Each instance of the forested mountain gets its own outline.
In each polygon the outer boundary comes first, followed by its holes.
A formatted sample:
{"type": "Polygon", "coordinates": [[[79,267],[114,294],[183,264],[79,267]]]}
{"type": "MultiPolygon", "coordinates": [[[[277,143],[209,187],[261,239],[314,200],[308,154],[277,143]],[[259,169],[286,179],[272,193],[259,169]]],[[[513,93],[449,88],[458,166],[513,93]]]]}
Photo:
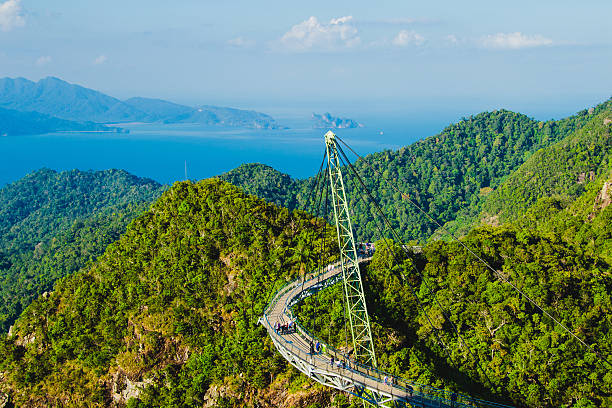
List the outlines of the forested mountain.
{"type": "MultiPolygon", "coordinates": [[[[413,381],[482,395],[521,407],[606,407],[612,405],[612,377],[609,366],[558,327],[457,243],[433,242],[423,248],[423,253],[407,256],[398,245],[391,245],[395,255],[391,256],[386,244],[379,240],[373,262],[363,270],[368,306],[372,317],[373,334],[379,366],[413,381]],[[452,324],[458,328],[463,340],[457,337],[452,324]]],[[[471,232],[462,242],[470,248],[604,356],[612,356],[610,337],[612,330],[612,278],[610,265],[598,258],[578,254],[562,240],[502,227],[485,227],[471,232]]],[[[299,308],[299,318],[314,333],[342,348],[346,345],[345,318],[342,308],[342,286],[335,286],[307,300],[299,308]]]]}
{"type": "MultiPolygon", "coordinates": [[[[61,276],[52,293],[43,294],[24,310],[9,336],[0,340],[0,400],[4,391],[16,406],[133,406],[347,406],[346,397],[312,383],[289,366],[274,349],[263,328],[257,322],[272,292],[319,261],[320,240],[315,233],[324,223],[300,211],[278,208],[217,179],[176,184],[145,211],[162,189],[158,184],[117,171],[94,173],[71,172],[59,174],[46,169],[0,191],[0,249],[0,276],[19,276],[4,287],[17,287],[26,299],[47,289],[61,276]]],[[[561,121],[539,122],[508,111],[483,113],[446,128],[441,134],[400,150],[369,155],[355,164],[403,238],[428,239],[437,228],[421,215],[410,211],[405,198],[388,186],[387,179],[441,221],[456,220],[452,228],[467,231],[462,242],[499,272],[492,273],[459,243],[432,240],[417,253],[406,253],[392,243],[394,258],[380,240],[373,260],[362,272],[380,367],[415,381],[527,407],[600,407],[612,405],[612,377],[607,366],[539,312],[499,277],[507,278],[603,355],[612,356],[612,168],[610,162],[610,101],[561,121]],[[495,218],[502,226],[483,226],[467,232],[475,220],[495,218]],[[454,334],[455,325],[466,343],[454,334]]],[[[311,208],[315,179],[295,180],[265,165],[243,165],[221,177],[252,193],[294,208],[311,208]]],[[[301,320],[318,335],[341,348],[346,340],[340,285],[306,300],[298,309],[301,320]]],[[[347,181],[355,224],[362,237],[376,236],[370,206],[360,202],[350,176],[347,181]]],[[[326,240],[334,242],[334,229],[328,225],[326,240]]],[[[322,262],[329,261],[334,254],[325,253],[322,262]]]]}
{"type": "Polygon", "coordinates": [[[0,78],[0,107],[27,112],[36,112],[72,121],[104,123],[144,122],[177,123],[194,123],[206,125],[220,125],[230,127],[265,128],[274,128],[279,127],[271,116],[254,111],[212,106],[191,107],[157,99],[141,98],[133,98],[123,101],[94,90],[66,82],[58,78],[48,77],[35,82],[22,78],[0,78]]]}
{"type": "Polygon", "coordinates": [[[300,187],[299,181],[293,179],[288,175],[280,172],[267,165],[259,164],[244,164],[220,176],[220,178],[236,186],[240,186],[247,193],[264,198],[268,201],[288,208],[295,208],[297,205],[297,199],[296,194],[300,187]]]}
{"type": "Polygon", "coordinates": [[[573,200],[585,191],[585,187],[591,182],[600,177],[607,174],[612,167],[612,109],[596,115],[582,128],[554,145],[537,152],[531,157],[498,188],[489,195],[483,205],[483,217],[494,217],[498,223],[516,222],[539,198],[554,197],[560,200],[573,200]]]}
{"type": "Polygon", "coordinates": [[[22,112],[9,109],[0,108],[0,136],[26,135],[41,134],[62,131],[85,131],[108,132],[124,132],[119,128],[105,126],[91,122],[85,123],[70,121],[34,112],[22,112]]]}
{"type": "MultiPolygon", "coordinates": [[[[129,225],[125,234],[115,243],[88,270],[63,279],[51,294],[41,297],[28,307],[16,325],[13,338],[0,337],[0,354],[7,357],[0,360],[0,387],[17,406],[94,406],[123,405],[130,396],[137,396],[136,385],[148,387],[139,397],[141,405],[134,399],[129,406],[201,406],[205,403],[238,405],[295,406],[319,396],[329,402],[329,391],[312,390],[306,395],[293,395],[303,382],[275,351],[263,328],[257,322],[273,289],[298,273],[304,258],[294,250],[301,245],[317,246],[311,235],[321,224],[303,213],[290,212],[243,193],[231,185],[212,179],[193,184],[187,182],[177,183],[154,204],[152,208],[129,225]]],[[[311,269],[314,263],[308,261],[304,268],[311,269]]]]}
{"type": "MultiPolygon", "coordinates": [[[[395,151],[386,151],[365,156],[363,161],[358,159],[355,165],[372,194],[382,206],[394,227],[402,233],[405,240],[427,240],[439,227],[407,202],[408,197],[442,224],[457,220],[451,227],[455,229],[471,225],[479,213],[483,199],[495,189],[537,151],[558,142],[580,129],[594,117],[610,111],[612,104],[610,100],[589,111],[584,110],[571,117],[556,121],[538,122],[523,115],[503,110],[478,114],[446,128],[441,133],[395,151]],[[395,185],[400,192],[396,191],[390,184],[395,185]]],[[[279,173],[272,176],[272,170],[264,166],[254,172],[253,166],[235,169],[230,173],[221,176],[268,200],[294,208],[310,209],[315,179],[291,180],[279,173]],[[267,176],[284,182],[271,189],[252,190],[251,185],[265,185],[267,176]],[[246,171],[249,176],[240,176],[240,171],[246,171]]],[[[346,183],[357,236],[362,240],[375,240],[379,235],[373,216],[373,207],[361,198],[356,191],[356,181],[348,174],[346,183]]]]}
{"type": "MultiPolygon", "coordinates": [[[[322,247],[314,232],[322,225],[305,214],[275,207],[218,180],[177,183],[145,213],[128,226],[126,233],[86,270],[62,279],[53,293],[40,297],[23,312],[10,338],[0,338],[0,352],[7,357],[0,364],[0,387],[17,406],[174,406],[287,406],[330,405],[347,399],[319,386],[301,387],[310,381],[295,372],[276,352],[258,320],[272,292],[303,270],[311,270],[318,259],[312,249],[322,247]]],[[[606,368],[553,325],[459,245],[436,240],[410,259],[395,245],[396,262],[381,241],[371,265],[363,270],[380,367],[415,381],[514,403],[519,407],[606,406],[612,403],[612,378],[606,368]],[[458,327],[471,350],[471,354],[452,332],[451,321],[458,327]],[[424,307],[417,306],[416,293],[424,307]],[[433,302],[433,292],[441,305],[433,302]]],[[[612,352],[608,337],[612,327],[611,299],[612,287],[609,264],[596,257],[577,254],[562,241],[502,227],[474,230],[463,242],[606,356],[612,352]]],[[[303,321],[322,337],[339,346],[345,341],[340,285],[306,301],[298,310],[303,321]]],[[[335,238],[330,225],[325,240],[335,238]]]]}
{"type": "Polygon", "coordinates": [[[59,173],[44,168],[0,189],[0,331],[6,331],[11,323],[34,298],[51,289],[56,279],[73,273],[103,252],[107,245],[117,239],[131,220],[147,208],[163,192],[163,187],[149,179],[142,179],[120,170],[113,170],[94,172],[71,171],[59,173]]]}

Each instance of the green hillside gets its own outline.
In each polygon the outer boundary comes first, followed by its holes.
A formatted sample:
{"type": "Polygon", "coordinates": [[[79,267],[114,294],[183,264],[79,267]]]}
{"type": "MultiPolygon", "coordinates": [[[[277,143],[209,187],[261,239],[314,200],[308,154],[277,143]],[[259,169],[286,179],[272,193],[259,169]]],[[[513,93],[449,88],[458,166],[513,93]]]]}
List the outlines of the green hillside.
{"type": "MultiPolygon", "coordinates": [[[[277,354],[263,328],[257,322],[271,293],[317,261],[311,249],[321,246],[314,232],[323,225],[303,213],[287,211],[248,195],[228,184],[214,179],[196,183],[177,183],[146,212],[129,225],[125,234],[86,270],[62,279],[51,293],[36,300],[17,321],[13,336],[0,341],[0,352],[8,358],[0,362],[0,388],[19,406],[162,406],[183,407],[210,404],[214,406],[329,406],[337,393],[313,385],[295,371],[277,354]]],[[[399,267],[378,242],[379,249],[371,265],[363,271],[380,366],[412,380],[530,407],[605,406],[612,403],[612,377],[593,354],[587,353],[481,265],[457,243],[433,242],[411,261],[401,254],[399,267]],[[449,322],[454,321],[476,356],[476,361],[454,336],[449,322]],[[420,298],[432,322],[433,328],[415,301],[413,290],[420,298]],[[447,318],[433,300],[430,290],[448,313],[447,318]],[[410,266],[414,264],[424,274],[422,279],[410,266]],[[451,356],[441,347],[436,332],[451,356]]],[[[611,354],[611,266],[597,257],[575,254],[563,241],[528,232],[502,228],[474,230],[464,242],[606,356],[611,354]]],[[[308,300],[299,310],[304,322],[323,337],[340,346],[345,338],[339,286],[308,300]]],[[[333,228],[327,227],[327,241],[333,240],[333,228]]]]}
{"type": "MultiPolygon", "coordinates": [[[[459,244],[436,241],[424,247],[422,254],[414,254],[409,258],[394,244],[395,258],[390,255],[385,244],[379,240],[374,260],[363,271],[379,366],[413,381],[482,396],[521,407],[603,407],[612,405],[612,375],[609,367],[541,314],[507,284],[502,282],[459,244]],[[471,351],[457,337],[450,322],[455,324],[471,351]],[[422,304],[419,308],[415,293],[422,304]],[[433,293],[440,303],[435,303],[433,293]]],[[[609,358],[612,354],[612,269],[608,263],[596,257],[576,254],[564,241],[524,231],[490,227],[473,231],[462,241],[587,342],[609,358]]],[[[349,334],[345,330],[341,285],[306,300],[299,308],[299,318],[322,339],[344,349],[349,334]]]]}
{"type": "MultiPolygon", "coordinates": [[[[520,114],[504,110],[482,113],[445,128],[441,133],[395,151],[386,151],[365,156],[363,161],[359,160],[354,164],[364,178],[373,195],[381,204],[394,227],[401,231],[405,240],[425,240],[431,237],[438,227],[412,207],[388,182],[394,183],[402,193],[409,194],[410,198],[441,223],[458,220],[452,225],[453,229],[467,228],[479,214],[483,199],[495,189],[537,151],[560,141],[584,126],[594,117],[608,110],[612,104],[610,100],[595,107],[591,112],[584,110],[571,117],[555,121],[539,122],[520,114]]],[[[307,202],[314,187],[314,179],[294,180],[264,165],[248,165],[240,167],[220,177],[268,200],[292,208],[311,209],[311,203],[307,202]]],[[[361,200],[355,191],[355,182],[347,177],[348,193],[355,223],[355,232],[360,240],[372,240],[378,237],[377,229],[372,220],[372,209],[361,200]]]]}
{"type": "Polygon", "coordinates": [[[483,217],[496,217],[499,223],[513,222],[522,217],[526,210],[540,198],[554,197],[560,200],[573,200],[585,192],[585,186],[607,172],[612,165],[612,109],[596,115],[582,128],[551,147],[538,151],[529,159],[498,188],[488,196],[483,206],[483,217]]]}
{"type": "Polygon", "coordinates": [[[76,170],[60,173],[45,169],[31,174],[0,190],[0,331],[6,331],[11,323],[34,298],[51,289],[55,280],[78,270],[103,252],[106,246],[118,238],[130,221],[146,209],[150,203],[160,195],[163,190],[162,186],[152,180],[139,178],[119,169],[100,172],[84,172],[76,170]]]}
{"type": "MultiPolygon", "coordinates": [[[[275,351],[263,328],[257,322],[273,289],[296,276],[299,270],[312,268],[314,263],[300,254],[299,247],[311,248],[318,244],[312,234],[322,225],[303,213],[290,212],[243,193],[233,186],[214,179],[193,184],[186,182],[175,184],[145,213],[129,225],[125,234],[104,253],[87,271],[64,278],[50,295],[41,297],[28,307],[16,324],[15,337],[0,340],[0,353],[8,358],[0,360],[0,389],[9,393],[16,406],[106,406],[114,402],[123,406],[127,398],[121,392],[129,384],[150,385],[140,399],[143,406],[201,406],[212,389],[223,389],[221,401],[234,405],[284,405],[288,387],[296,391],[303,382],[275,351]],[[271,390],[280,387],[283,391],[275,398],[271,390]]],[[[329,391],[317,394],[329,402],[329,391]]]]}

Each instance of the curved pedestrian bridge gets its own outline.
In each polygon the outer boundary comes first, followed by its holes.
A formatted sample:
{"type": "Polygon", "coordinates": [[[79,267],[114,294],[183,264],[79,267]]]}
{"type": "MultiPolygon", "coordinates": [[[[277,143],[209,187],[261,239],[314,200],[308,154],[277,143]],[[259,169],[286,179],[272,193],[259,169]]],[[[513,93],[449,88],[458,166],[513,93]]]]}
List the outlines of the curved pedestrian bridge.
{"type": "MultiPolygon", "coordinates": [[[[345,355],[322,342],[303,328],[292,313],[292,307],[302,300],[342,280],[342,269],[338,263],[305,277],[305,280],[297,279],[281,288],[273,297],[259,321],[264,325],[276,348],[286,360],[300,371],[321,384],[351,393],[377,406],[388,407],[475,407],[512,408],[508,406],[477,399],[466,395],[451,393],[447,391],[411,382],[372,367],[366,366],[351,360],[345,355]],[[292,323],[292,329],[277,331],[274,327],[278,324],[285,324],[292,323]],[[322,351],[311,353],[313,344],[320,343],[322,351]]],[[[368,261],[361,258],[360,262],[368,261]]]]}

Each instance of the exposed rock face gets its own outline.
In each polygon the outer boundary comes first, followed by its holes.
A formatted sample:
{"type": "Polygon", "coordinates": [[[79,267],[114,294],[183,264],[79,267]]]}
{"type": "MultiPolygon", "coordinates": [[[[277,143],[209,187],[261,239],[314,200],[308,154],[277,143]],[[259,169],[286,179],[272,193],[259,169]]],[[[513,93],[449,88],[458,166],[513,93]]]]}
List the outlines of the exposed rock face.
{"type": "Polygon", "coordinates": [[[612,200],[612,181],[608,181],[604,183],[601,191],[597,195],[594,206],[594,211],[600,210],[604,209],[611,204],[612,200]]]}
{"type": "Polygon", "coordinates": [[[0,408],[7,408],[9,403],[9,395],[4,393],[0,392],[0,408]]]}
{"type": "Polygon", "coordinates": [[[24,347],[35,342],[36,338],[35,333],[31,333],[19,338],[14,343],[20,346],[24,346],[24,347]]]}
{"type": "Polygon", "coordinates": [[[138,398],[143,389],[153,381],[149,379],[145,379],[141,381],[131,381],[124,371],[119,370],[115,373],[112,380],[111,398],[115,403],[124,404],[131,398],[138,398]]]}
{"type": "Polygon", "coordinates": [[[606,125],[610,125],[608,124],[612,123],[612,119],[606,118],[603,120],[603,124],[606,125]]]}
{"type": "Polygon", "coordinates": [[[601,191],[598,194],[595,200],[593,207],[593,212],[590,213],[587,218],[589,221],[593,220],[596,216],[597,212],[601,211],[607,207],[612,203],[612,181],[608,181],[603,184],[601,191]]]}

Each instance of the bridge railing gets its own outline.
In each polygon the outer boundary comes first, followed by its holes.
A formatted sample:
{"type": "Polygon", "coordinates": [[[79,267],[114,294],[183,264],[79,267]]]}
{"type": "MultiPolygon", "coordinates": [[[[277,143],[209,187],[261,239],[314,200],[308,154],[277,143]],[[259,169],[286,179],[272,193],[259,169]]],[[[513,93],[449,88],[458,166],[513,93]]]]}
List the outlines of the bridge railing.
{"type": "MultiPolygon", "coordinates": [[[[312,272],[307,274],[303,277],[298,277],[288,282],[282,287],[275,292],[271,296],[267,307],[264,312],[265,314],[274,307],[282,295],[292,290],[299,284],[305,284],[317,279],[326,274],[329,271],[327,270],[328,264],[326,266],[318,269],[312,272]]],[[[331,264],[335,268],[340,265],[340,261],[331,264]]]]}
{"type": "MultiPolygon", "coordinates": [[[[451,406],[453,392],[447,390],[412,382],[388,372],[366,365],[351,359],[344,353],[331,346],[324,343],[301,325],[294,317],[290,310],[290,316],[296,321],[296,329],[305,337],[310,338],[324,345],[326,354],[338,361],[343,361],[347,362],[346,369],[375,381],[383,386],[401,389],[404,395],[426,398],[430,400],[435,399],[447,403],[451,406]]],[[[460,407],[479,407],[502,408],[514,408],[507,405],[495,403],[462,394],[454,393],[456,397],[455,406],[460,407]]],[[[384,391],[382,386],[377,389],[384,391]]]]}
{"type": "MultiPolygon", "coordinates": [[[[450,391],[412,382],[392,374],[350,359],[347,355],[320,340],[301,325],[295,317],[289,305],[293,299],[302,292],[297,292],[295,296],[286,299],[283,308],[288,316],[293,320],[297,330],[303,336],[319,342],[325,349],[325,353],[334,359],[346,362],[346,370],[372,380],[378,385],[377,389],[388,393],[390,389],[401,390],[404,395],[415,400],[422,399],[430,401],[435,400],[450,406],[465,408],[481,407],[494,408],[514,408],[510,406],[471,397],[467,395],[454,393],[450,391]],[[457,400],[453,402],[453,393],[457,400]]],[[[326,266],[311,273],[310,278],[306,279],[307,275],[303,277],[298,277],[281,288],[273,295],[264,313],[265,323],[271,335],[277,334],[267,317],[268,312],[274,308],[282,296],[295,289],[300,285],[305,286],[329,272],[326,266]]],[[[276,336],[284,341],[286,350],[293,355],[297,356],[303,361],[307,361],[310,354],[299,347],[288,341],[281,336],[276,336]]],[[[337,262],[333,264],[334,270],[341,263],[337,262]]]]}

